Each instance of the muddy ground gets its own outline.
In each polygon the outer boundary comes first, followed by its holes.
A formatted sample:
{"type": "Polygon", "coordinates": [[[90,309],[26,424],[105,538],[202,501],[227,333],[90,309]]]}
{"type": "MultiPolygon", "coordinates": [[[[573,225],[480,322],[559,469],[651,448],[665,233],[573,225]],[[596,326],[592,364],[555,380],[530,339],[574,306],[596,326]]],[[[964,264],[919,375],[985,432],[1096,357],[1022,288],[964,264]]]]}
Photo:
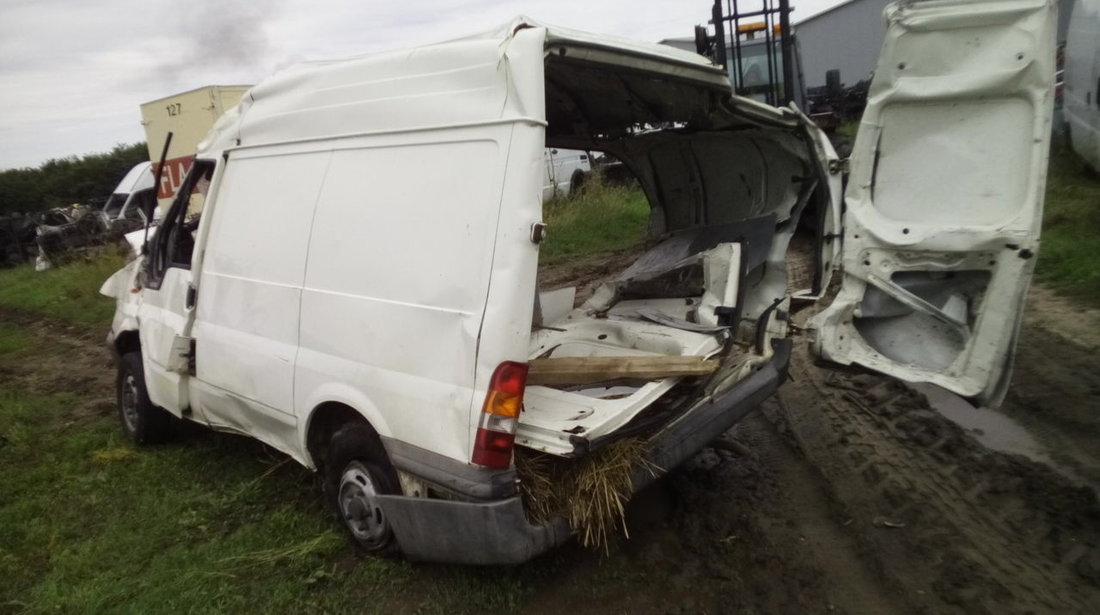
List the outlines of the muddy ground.
{"type": "MultiPolygon", "coordinates": [[[[1013,386],[1001,410],[975,409],[964,401],[933,387],[911,388],[885,377],[816,364],[801,343],[792,361],[791,380],[764,407],[730,432],[743,450],[707,449],[665,481],[639,495],[631,509],[632,539],[619,543],[610,558],[569,571],[570,582],[583,586],[586,576],[613,566],[621,583],[608,583],[605,590],[566,601],[571,612],[721,613],[1100,613],[1100,367],[1100,316],[1036,286],[1032,291],[1018,351],[1013,386]]],[[[545,595],[548,614],[561,607],[545,595]]]]}
{"type": "MultiPolygon", "coordinates": [[[[1100,314],[1072,305],[1040,287],[1033,290],[1019,347],[1013,386],[1001,411],[977,411],[932,389],[919,392],[884,377],[816,365],[800,343],[791,367],[791,378],[778,395],[728,434],[739,445],[705,450],[684,467],[638,495],[629,510],[630,539],[614,542],[607,556],[568,545],[553,555],[545,577],[535,580],[523,610],[546,613],[1100,613],[1100,417],[1100,314]]],[[[106,369],[101,331],[26,319],[22,324],[71,348],[63,365],[30,362],[0,377],[16,379],[33,392],[111,390],[111,372],[106,369]]],[[[622,268],[632,255],[593,259],[580,274],[596,277],[622,268]]],[[[76,410],[76,414],[111,415],[113,406],[107,398],[76,410]]],[[[543,280],[547,286],[577,273],[550,269],[543,280]]],[[[422,567],[427,585],[441,568],[422,567]]]]}

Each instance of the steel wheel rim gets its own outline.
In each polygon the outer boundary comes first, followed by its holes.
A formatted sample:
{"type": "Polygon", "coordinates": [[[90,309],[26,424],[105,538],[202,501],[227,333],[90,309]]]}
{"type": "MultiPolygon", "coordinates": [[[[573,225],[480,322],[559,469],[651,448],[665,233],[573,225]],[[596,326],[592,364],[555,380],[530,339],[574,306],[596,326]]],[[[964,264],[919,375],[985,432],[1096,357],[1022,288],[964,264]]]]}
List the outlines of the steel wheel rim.
{"type": "Polygon", "coordinates": [[[352,461],[345,469],[341,477],[338,492],[338,504],[343,521],[356,540],[368,547],[376,547],[384,544],[389,532],[388,522],[376,498],[378,494],[374,482],[367,467],[359,461],[352,461]]]}
{"type": "Polygon", "coordinates": [[[138,387],[135,377],[131,374],[127,374],[123,382],[120,404],[122,412],[122,416],[125,426],[130,433],[136,432],[138,420],[138,387]]]}

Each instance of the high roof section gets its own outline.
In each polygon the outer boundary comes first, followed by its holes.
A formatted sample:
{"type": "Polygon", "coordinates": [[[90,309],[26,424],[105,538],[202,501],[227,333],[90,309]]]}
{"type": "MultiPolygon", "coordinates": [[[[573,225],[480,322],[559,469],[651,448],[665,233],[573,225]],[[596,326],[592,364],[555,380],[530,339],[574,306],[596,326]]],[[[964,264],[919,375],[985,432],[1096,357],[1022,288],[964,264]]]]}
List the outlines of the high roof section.
{"type": "Polygon", "coordinates": [[[614,138],[638,126],[707,121],[730,98],[730,85],[723,71],[696,54],[658,45],[549,26],[522,17],[484,34],[417,48],[371,54],[346,59],[298,64],[253,87],[235,114],[227,114],[201,148],[206,156],[223,149],[356,135],[425,130],[442,127],[516,121],[550,123],[549,138],[556,134],[567,138],[614,138]]]}

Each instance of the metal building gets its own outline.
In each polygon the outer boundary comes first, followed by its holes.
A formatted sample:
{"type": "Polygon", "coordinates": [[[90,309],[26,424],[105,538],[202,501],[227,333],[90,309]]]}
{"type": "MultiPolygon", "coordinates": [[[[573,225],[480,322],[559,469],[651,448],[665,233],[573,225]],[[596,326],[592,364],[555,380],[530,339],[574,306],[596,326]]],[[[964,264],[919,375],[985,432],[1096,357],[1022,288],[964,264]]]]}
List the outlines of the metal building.
{"type": "Polygon", "coordinates": [[[834,69],[840,70],[840,81],[847,87],[869,77],[874,69],[885,35],[883,10],[893,0],[847,0],[847,1],[801,21],[796,21],[793,28],[800,48],[805,86],[809,89],[826,85],[826,71],[834,69]]]}
{"type": "MultiPolygon", "coordinates": [[[[802,59],[804,84],[807,89],[826,85],[825,71],[837,68],[840,72],[840,81],[846,86],[851,86],[861,80],[869,77],[874,68],[884,40],[885,30],[882,10],[894,0],[849,0],[800,21],[796,17],[793,29],[799,45],[802,59]]],[[[1059,0],[1058,40],[1064,40],[1073,0],[1059,0]]],[[[791,1],[797,8],[797,0],[791,1]]]]}

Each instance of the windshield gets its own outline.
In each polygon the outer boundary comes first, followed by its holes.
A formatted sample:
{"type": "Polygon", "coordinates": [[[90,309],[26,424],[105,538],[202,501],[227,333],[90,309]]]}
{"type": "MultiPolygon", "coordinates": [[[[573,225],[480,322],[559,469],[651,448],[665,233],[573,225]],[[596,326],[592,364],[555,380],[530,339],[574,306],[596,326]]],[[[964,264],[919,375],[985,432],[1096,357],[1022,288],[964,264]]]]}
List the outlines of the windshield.
{"type": "Polygon", "coordinates": [[[110,220],[116,217],[125,203],[127,198],[129,195],[125,193],[113,193],[103,207],[103,211],[110,220]]]}
{"type": "Polygon", "coordinates": [[[728,52],[727,70],[738,95],[744,96],[767,103],[769,88],[778,97],[783,90],[783,56],[780,42],[777,38],[773,43],[774,52],[771,58],[771,70],[774,77],[769,79],[769,61],[766,40],[742,41],[740,47],[740,63],[737,58],[738,49],[731,46],[728,52]]]}

